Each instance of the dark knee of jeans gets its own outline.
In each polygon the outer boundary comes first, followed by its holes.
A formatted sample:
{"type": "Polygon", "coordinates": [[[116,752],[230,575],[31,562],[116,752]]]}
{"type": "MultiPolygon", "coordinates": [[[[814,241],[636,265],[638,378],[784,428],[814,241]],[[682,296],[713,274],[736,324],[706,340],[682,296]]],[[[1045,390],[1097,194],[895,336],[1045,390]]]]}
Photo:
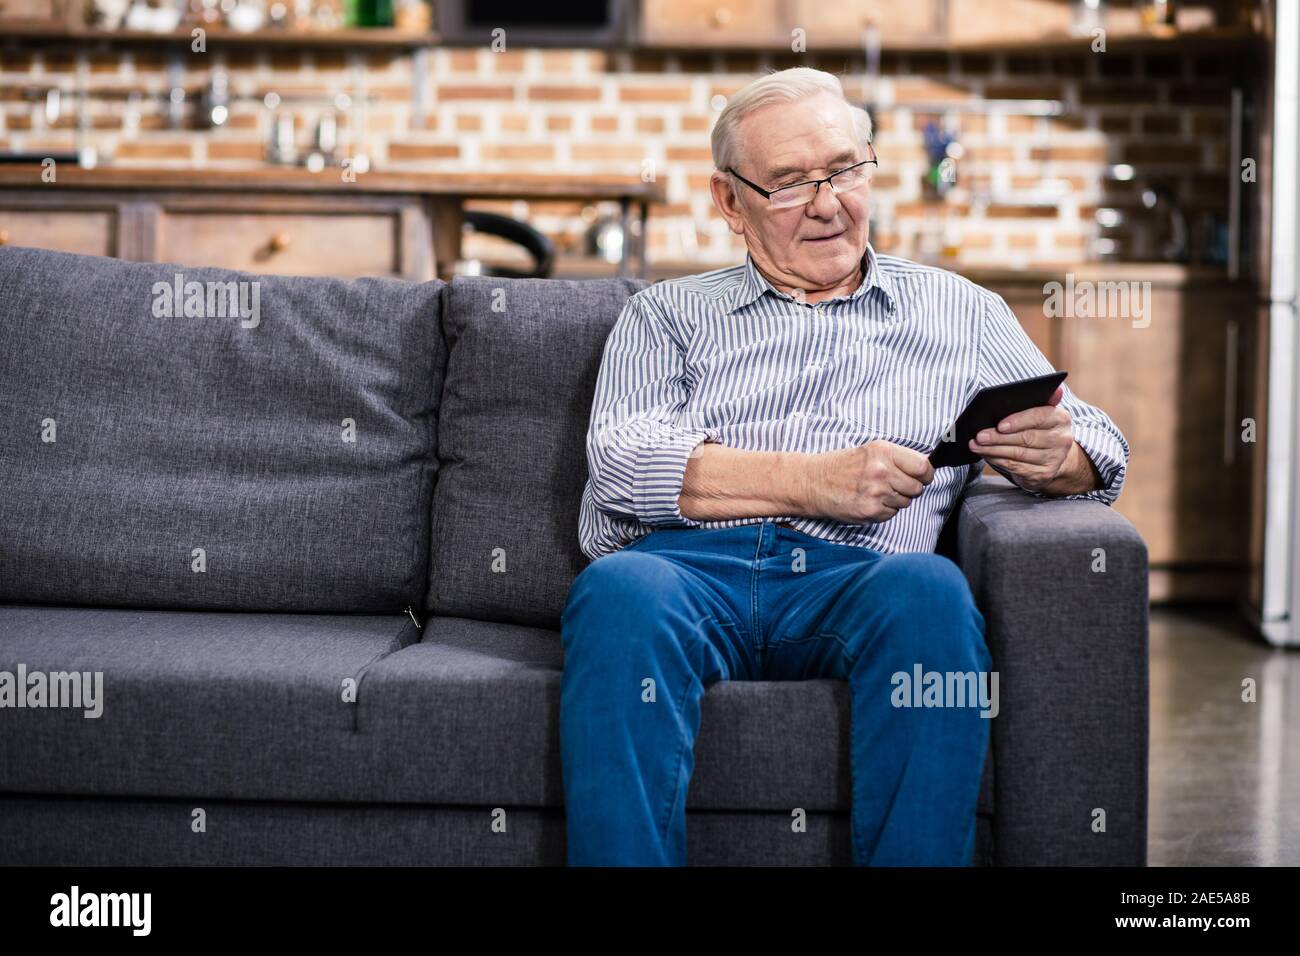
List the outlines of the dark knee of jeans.
{"type": "Polygon", "coordinates": [[[655,613],[683,587],[679,572],[666,560],[651,554],[621,551],[604,556],[589,564],[575,579],[570,589],[562,615],[562,638],[566,647],[574,634],[574,625],[583,614],[613,615],[618,618],[618,627],[601,627],[601,637],[614,636],[625,643],[639,630],[634,624],[655,613]]]}
{"type": "Polygon", "coordinates": [[[889,577],[887,592],[920,609],[937,609],[974,608],[974,600],[968,583],[960,567],[946,557],[927,551],[889,556],[879,572],[889,577]]]}
{"type": "Polygon", "coordinates": [[[570,590],[569,603],[573,602],[575,595],[591,594],[606,600],[639,599],[643,597],[658,597],[662,590],[671,591],[678,586],[679,580],[677,573],[666,560],[655,555],[632,551],[620,551],[602,557],[591,563],[576,577],[570,590]]]}

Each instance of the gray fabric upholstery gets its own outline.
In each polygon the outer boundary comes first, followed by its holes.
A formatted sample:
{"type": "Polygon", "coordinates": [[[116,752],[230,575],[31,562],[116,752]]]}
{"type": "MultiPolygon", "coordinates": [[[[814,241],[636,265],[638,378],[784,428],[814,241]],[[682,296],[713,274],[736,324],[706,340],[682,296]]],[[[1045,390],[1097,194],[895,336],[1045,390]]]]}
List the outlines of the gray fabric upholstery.
{"type": "MultiPolygon", "coordinates": [[[[151,287],[175,268],[0,248],[0,600],[0,670],[104,671],[104,716],[90,721],[74,710],[20,709],[0,711],[0,860],[13,863],[504,864],[564,862],[564,824],[557,724],[562,651],[556,628],[570,581],[585,562],[576,541],[577,507],[586,473],[583,438],[604,340],[624,301],[645,283],[461,279],[450,285],[261,277],[261,326],[241,331],[236,320],[152,319],[151,287]],[[438,612],[420,633],[398,609],[425,599],[438,612]],[[343,453],[337,430],[342,417],[356,418],[360,441],[343,453]],[[509,809],[508,836],[488,830],[493,807],[509,809]],[[191,547],[207,548],[209,571],[189,572],[191,547]],[[208,834],[189,830],[193,808],[208,810],[208,834]],[[38,441],[45,417],[58,420],[58,442],[38,441]],[[343,699],[345,680],[358,686],[356,703],[343,699]]],[[[946,536],[984,614],[1001,696],[979,800],[977,863],[1140,865],[1146,861],[1147,682],[1146,547],[1124,518],[1097,502],[1035,499],[996,479],[981,479],[962,501],[946,536]],[[1106,810],[1106,832],[1092,831],[1095,808],[1106,810]]],[[[706,691],[688,803],[689,861],[694,864],[847,863],[849,848],[849,699],[845,682],[717,682],[706,691]],[[792,808],[808,810],[808,833],[790,832],[792,808]]],[[[188,279],[242,278],[220,270],[183,270],[188,279]]]]}
{"type": "Polygon", "coordinates": [[[363,682],[367,667],[414,638],[415,629],[405,615],[366,616],[273,614],[0,606],[0,671],[75,671],[103,672],[103,714],[95,719],[71,709],[7,709],[0,713],[0,791],[71,794],[345,799],[365,791],[365,769],[352,761],[358,749],[355,704],[344,701],[344,680],[363,682]]]}
{"type": "MultiPolygon", "coordinates": [[[[368,672],[360,707],[360,726],[385,740],[402,740],[407,763],[395,769],[389,785],[408,798],[430,803],[489,803],[495,800],[527,806],[563,806],[563,785],[559,756],[559,690],[562,655],[558,632],[457,618],[431,618],[421,643],[376,663],[368,672]]],[[[819,680],[795,682],[716,682],[707,689],[701,707],[701,728],[687,801],[688,808],[715,809],[842,811],[849,810],[849,696],[844,681],[819,680]]],[[[991,765],[984,781],[981,809],[992,812],[991,765]]]]}
{"type": "Polygon", "coordinates": [[[441,283],[268,276],[0,247],[0,522],[0,600],[128,606],[248,610],[395,611],[422,598],[427,570],[427,516],[434,471],[434,424],[445,356],[437,322],[441,283]],[[257,283],[258,325],[246,328],[238,317],[156,317],[156,283],[171,287],[178,272],[186,282],[257,283]],[[356,443],[343,441],[344,419],[355,420],[356,443]],[[206,553],[206,572],[192,571],[196,547],[206,553]],[[54,420],[56,441],[42,441],[42,422],[54,420]]]}
{"type": "MultiPolygon", "coordinates": [[[[554,631],[454,618],[432,618],[418,644],[404,617],[282,615],[4,607],[0,609],[0,669],[103,671],[104,715],[86,720],[79,711],[17,710],[5,712],[6,733],[0,741],[0,792],[230,798],[563,807],[558,718],[562,648],[554,631]],[[356,705],[342,701],[342,681],[349,677],[359,683],[356,705]]],[[[706,692],[687,807],[706,810],[849,811],[848,686],[840,680],[798,682],[718,682],[706,692]]],[[[986,770],[980,810],[992,812],[992,777],[986,770]]]]}
{"type": "Polygon", "coordinates": [[[440,473],[433,506],[428,602],[434,613],[556,627],[570,583],[586,562],[577,543],[577,512],[586,477],[585,436],[604,342],[626,299],[647,284],[640,280],[572,280],[456,278],[445,289],[443,320],[449,353],[439,430],[440,473]],[[494,556],[504,559],[504,570],[494,570],[494,556]]]}
{"type": "Polygon", "coordinates": [[[1148,653],[1147,551],[1142,539],[1123,515],[1094,501],[1038,499],[1023,493],[1001,478],[985,478],[969,491],[961,504],[958,522],[959,558],[986,621],[987,639],[1000,680],[1000,713],[993,722],[997,863],[1145,866],[1147,825],[1148,653]],[[1106,832],[1093,832],[1094,810],[1105,810],[1106,832]],[[1094,570],[1100,549],[1104,553],[1105,571],[1094,570]]]}
{"type": "MultiPolygon", "coordinates": [[[[137,866],[175,865],[330,866],[563,866],[566,860],[563,810],[506,807],[506,832],[491,831],[493,805],[480,807],[320,804],[272,804],[253,802],[78,799],[0,796],[0,860],[16,865],[137,866]],[[204,809],[208,822],[207,833],[194,833],[190,825],[195,808],[204,809]]],[[[792,832],[789,812],[727,812],[690,811],[687,815],[687,863],[692,866],[848,866],[851,827],[847,813],[808,813],[805,833],[792,832]]],[[[975,864],[987,864],[992,855],[991,822],[983,815],[977,819],[975,864]]]]}

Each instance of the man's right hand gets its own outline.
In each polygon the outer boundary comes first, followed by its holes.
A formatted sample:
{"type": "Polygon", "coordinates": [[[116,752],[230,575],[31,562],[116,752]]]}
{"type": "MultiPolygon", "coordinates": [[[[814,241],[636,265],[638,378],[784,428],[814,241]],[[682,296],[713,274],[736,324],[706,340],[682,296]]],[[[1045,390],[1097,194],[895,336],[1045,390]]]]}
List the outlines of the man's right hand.
{"type": "Polygon", "coordinates": [[[816,454],[810,457],[803,497],[810,515],[848,523],[882,522],[891,518],[917,498],[933,480],[935,470],[924,454],[884,440],[876,440],[855,447],[816,454]]]}

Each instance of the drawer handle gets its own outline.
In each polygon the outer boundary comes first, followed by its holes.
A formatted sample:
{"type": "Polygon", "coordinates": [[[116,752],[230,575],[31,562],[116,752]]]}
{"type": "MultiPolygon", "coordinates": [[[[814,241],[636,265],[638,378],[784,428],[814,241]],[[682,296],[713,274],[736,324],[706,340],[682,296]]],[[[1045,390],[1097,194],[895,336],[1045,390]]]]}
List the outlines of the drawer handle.
{"type": "Polygon", "coordinates": [[[268,247],[272,253],[284,251],[290,244],[291,239],[288,233],[280,232],[273,235],[268,242],[268,247]]]}

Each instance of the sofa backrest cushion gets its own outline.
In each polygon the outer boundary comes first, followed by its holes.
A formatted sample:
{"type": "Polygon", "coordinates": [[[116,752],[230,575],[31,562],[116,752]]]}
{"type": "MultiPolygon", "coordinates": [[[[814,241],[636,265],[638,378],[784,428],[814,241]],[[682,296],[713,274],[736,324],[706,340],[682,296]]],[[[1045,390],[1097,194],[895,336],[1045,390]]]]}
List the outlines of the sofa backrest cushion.
{"type": "Polygon", "coordinates": [[[637,279],[570,280],[457,277],[444,288],[443,325],[449,352],[439,425],[440,472],[433,503],[428,608],[438,614],[557,627],[570,582],[587,562],[578,545],[578,510],[587,475],[585,439],[604,343],[627,298],[649,284],[637,279]]]}
{"type": "Polygon", "coordinates": [[[427,577],[427,515],[436,468],[436,413],[446,352],[438,322],[441,282],[283,277],[109,259],[11,247],[0,253],[0,600],[72,604],[287,611],[395,611],[421,603],[427,577]]]}

